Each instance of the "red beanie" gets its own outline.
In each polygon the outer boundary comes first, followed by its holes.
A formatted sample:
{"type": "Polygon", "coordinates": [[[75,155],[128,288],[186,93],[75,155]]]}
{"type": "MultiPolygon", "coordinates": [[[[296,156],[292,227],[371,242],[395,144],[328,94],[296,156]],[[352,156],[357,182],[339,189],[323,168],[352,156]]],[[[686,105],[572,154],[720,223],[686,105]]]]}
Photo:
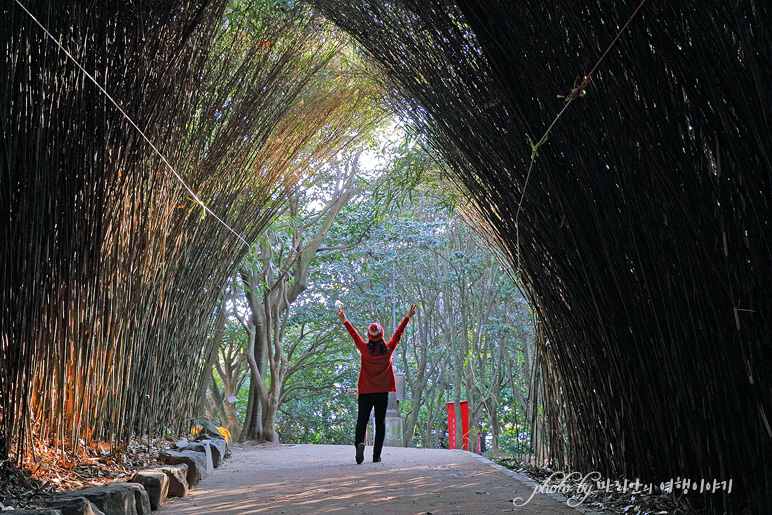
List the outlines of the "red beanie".
{"type": "Polygon", "coordinates": [[[369,340],[380,340],[383,336],[383,329],[381,325],[377,322],[373,322],[368,328],[367,335],[369,340]]]}

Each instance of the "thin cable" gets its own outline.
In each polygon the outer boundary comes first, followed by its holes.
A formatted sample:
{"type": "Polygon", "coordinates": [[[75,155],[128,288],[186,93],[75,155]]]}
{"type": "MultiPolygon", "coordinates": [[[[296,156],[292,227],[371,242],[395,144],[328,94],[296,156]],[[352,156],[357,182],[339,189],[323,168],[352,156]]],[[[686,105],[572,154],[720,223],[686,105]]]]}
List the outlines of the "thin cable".
{"type": "Polygon", "coordinates": [[[203,202],[186,183],[166,158],[141,129],[128,115],[106,90],[95,79],[46,28],[19,0],[14,0],[21,8],[45,33],[64,53],[98,88],[110,101],[130,124],[134,127],[153,150],[162,160],[174,176],[198,204],[200,204],[205,211],[212,215],[215,219],[249,247],[249,242],[236,231],[227,224],[210,209],[203,202]]]}
{"type": "Polygon", "coordinates": [[[585,89],[589,85],[591,76],[596,70],[627,28],[633,19],[641,9],[647,0],[642,0],[627,21],[623,26],[587,75],[585,75],[581,83],[570,92],[566,97],[566,102],[563,108],[554,119],[541,138],[538,142],[534,143],[528,135],[528,140],[532,150],[531,159],[515,217],[517,268],[516,272],[518,275],[521,271],[520,262],[519,217],[528,184],[536,157],[537,157],[539,148],[547,141],[550,131],[567,109],[570,104],[585,93],[585,89]]]}
{"type": "Polygon", "coordinates": [[[587,80],[594,73],[608,53],[618,40],[631,22],[641,9],[647,0],[642,0],[623,27],[619,31],[614,39],[607,48],[596,63],[595,65],[587,75],[586,78],[587,80]]]}

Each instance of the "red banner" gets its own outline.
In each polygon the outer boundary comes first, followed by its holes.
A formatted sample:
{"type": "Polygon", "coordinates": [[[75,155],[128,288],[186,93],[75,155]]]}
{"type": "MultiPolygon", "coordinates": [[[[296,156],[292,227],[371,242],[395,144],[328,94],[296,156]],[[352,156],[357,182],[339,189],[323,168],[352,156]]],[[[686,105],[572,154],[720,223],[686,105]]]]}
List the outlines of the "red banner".
{"type": "MultiPolygon", "coordinates": [[[[455,449],[457,445],[457,436],[456,425],[455,406],[453,402],[447,402],[448,422],[448,429],[449,439],[448,448],[455,449]]],[[[469,424],[468,401],[460,401],[462,425],[463,443],[463,449],[468,451],[469,424]]]]}

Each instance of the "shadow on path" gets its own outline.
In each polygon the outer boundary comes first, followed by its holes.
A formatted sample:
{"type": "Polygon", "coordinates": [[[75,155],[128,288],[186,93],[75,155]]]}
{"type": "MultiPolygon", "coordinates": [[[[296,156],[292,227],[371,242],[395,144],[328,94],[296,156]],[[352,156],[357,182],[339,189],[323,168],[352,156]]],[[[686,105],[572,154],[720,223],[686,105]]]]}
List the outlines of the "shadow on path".
{"type": "Polygon", "coordinates": [[[368,447],[364,464],[356,465],[354,446],[305,445],[289,446],[245,446],[234,448],[233,457],[216,470],[185,498],[169,500],[158,512],[164,515],[241,514],[298,514],[321,513],[380,514],[494,514],[509,513],[532,514],[578,514],[565,504],[539,494],[523,507],[515,507],[511,500],[516,497],[530,498],[532,489],[483,460],[465,451],[384,447],[382,463],[372,463],[372,448],[368,447]]]}

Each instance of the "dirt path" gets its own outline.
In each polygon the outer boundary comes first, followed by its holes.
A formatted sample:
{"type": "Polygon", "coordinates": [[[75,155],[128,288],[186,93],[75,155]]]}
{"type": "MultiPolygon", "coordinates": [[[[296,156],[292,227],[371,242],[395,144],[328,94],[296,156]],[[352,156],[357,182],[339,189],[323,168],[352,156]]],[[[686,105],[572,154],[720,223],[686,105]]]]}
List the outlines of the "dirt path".
{"type": "Polygon", "coordinates": [[[233,457],[228,460],[185,498],[168,500],[158,512],[164,515],[243,514],[296,514],[327,513],[376,514],[387,513],[399,515],[432,514],[567,514],[576,515],[580,513],[562,503],[539,493],[524,507],[515,507],[511,500],[516,497],[530,498],[533,489],[504,473],[500,468],[465,451],[384,447],[382,463],[372,463],[372,448],[368,447],[364,464],[356,465],[353,446],[300,445],[296,446],[244,446],[234,449],[233,457]]]}

